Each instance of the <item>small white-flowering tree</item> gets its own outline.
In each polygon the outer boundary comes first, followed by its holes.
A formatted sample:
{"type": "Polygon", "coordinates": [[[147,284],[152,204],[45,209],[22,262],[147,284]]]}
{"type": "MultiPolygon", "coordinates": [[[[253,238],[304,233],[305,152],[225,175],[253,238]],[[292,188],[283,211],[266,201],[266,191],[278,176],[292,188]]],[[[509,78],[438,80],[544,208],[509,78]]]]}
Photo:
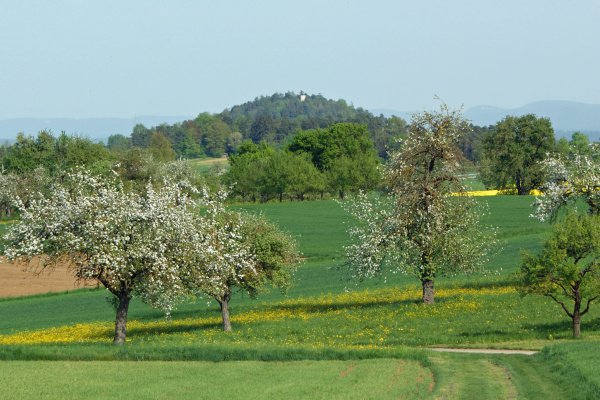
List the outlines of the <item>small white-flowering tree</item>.
{"type": "Polygon", "coordinates": [[[185,281],[190,292],[203,294],[213,298],[220,304],[223,331],[232,331],[229,308],[229,303],[233,294],[237,290],[245,292],[255,298],[268,284],[284,289],[290,284],[291,276],[300,259],[295,243],[291,237],[281,231],[262,217],[238,212],[225,210],[223,206],[224,193],[220,192],[218,196],[208,203],[206,215],[199,221],[202,225],[200,230],[203,246],[197,248],[196,262],[189,268],[184,271],[185,281]]]}
{"type": "Polygon", "coordinates": [[[18,197],[23,204],[28,204],[31,199],[41,192],[46,192],[51,184],[52,180],[46,170],[41,166],[33,170],[17,174],[13,172],[2,171],[0,174],[0,214],[9,218],[12,217],[17,205],[14,200],[18,197]]]}
{"type": "Polygon", "coordinates": [[[177,184],[166,184],[156,191],[149,183],[144,194],[125,191],[121,182],[95,177],[83,171],[78,171],[65,176],[62,184],[53,187],[49,195],[30,200],[29,205],[19,204],[21,219],[5,234],[6,248],[5,253],[11,260],[25,264],[31,269],[38,270],[54,266],[59,263],[68,262],[76,279],[98,280],[113,294],[117,305],[115,323],[114,344],[124,344],[126,337],[126,327],[129,302],[136,295],[144,301],[169,313],[175,304],[186,292],[181,282],[180,270],[189,266],[191,259],[188,254],[199,253],[203,243],[196,229],[198,213],[190,212],[190,201],[177,184]]]}
{"type": "Polygon", "coordinates": [[[542,221],[555,219],[558,210],[569,204],[581,199],[586,202],[590,214],[600,214],[600,148],[596,145],[591,145],[589,154],[549,155],[543,162],[543,169],[547,178],[542,188],[542,194],[534,203],[535,210],[532,216],[542,221]]]}
{"type": "Polygon", "coordinates": [[[434,303],[434,282],[437,277],[459,273],[468,273],[480,270],[487,252],[495,243],[494,231],[490,229],[482,229],[480,219],[484,211],[479,203],[465,195],[465,189],[459,177],[461,156],[458,147],[458,140],[470,127],[458,111],[450,111],[444,104],[440,112],[425,112],[413,115],[408,137],[399,150],[392,154],[384,172],[388,194],[379,196],[363,194],[343,206],[358,219],[358,224],[349,230],[354,243],[347,247],[347,254],[353,277],[361,279],[384,275],[388,272],[413,274],[421,281],[423,303],[430,304],[434,303]]]}
{"type": "Polygon", "coordinates": [[[14,200],[17,195],[19,184],[19,180],[17,175],[13,173],[7,173],[3,171],[0,174],[0,217],[5,216],[9,218],[11,217],[13,212],[14,206],[14,200]]]}

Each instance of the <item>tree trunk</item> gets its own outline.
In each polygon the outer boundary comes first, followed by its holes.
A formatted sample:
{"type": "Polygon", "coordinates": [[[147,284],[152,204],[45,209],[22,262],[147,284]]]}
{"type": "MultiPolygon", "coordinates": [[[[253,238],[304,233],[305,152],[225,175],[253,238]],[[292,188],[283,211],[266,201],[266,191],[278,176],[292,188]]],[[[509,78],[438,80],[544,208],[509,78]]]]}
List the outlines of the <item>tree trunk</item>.
{"type": "Polygon", "coordinates": [[[232,329],[228,305],[231,295],[227,294],[220,299],[218,299],[218,300],[221,310],[223,331],[228,332],[232,331],[232,329]]]}
{"type": "Polygon", "coordinates": [[[423,303],[426,304],[434,304],[434,281],[431,279],[426,279],[422,280],[422,295],[423,303]]]}
{"type": "Polygon", "coordinates": [[[123,293],[118,296],[119,298],[119,302],[116,315],[115,326],[115,333],[114,337],[113,344],[118,345],[124,345],[126,338],[126,331],[127,317],[130,298],[128,293],[123,293]]]}
{"type": "Polygon", "coordinates": [[[575,300],[574,309],[572,314],[573,334],[573,338],[578,338],[580,335],[581,312],[581,297],[578,286],[577,284],[575,292],[575,300]]]}
{"type": "Polygon", "coordinates": [[[578,338],[580,335],[580,329],[581,317],[580,313],[575,313],[572,318],[573,326],[573,336],[574,338],[578,338]]]}

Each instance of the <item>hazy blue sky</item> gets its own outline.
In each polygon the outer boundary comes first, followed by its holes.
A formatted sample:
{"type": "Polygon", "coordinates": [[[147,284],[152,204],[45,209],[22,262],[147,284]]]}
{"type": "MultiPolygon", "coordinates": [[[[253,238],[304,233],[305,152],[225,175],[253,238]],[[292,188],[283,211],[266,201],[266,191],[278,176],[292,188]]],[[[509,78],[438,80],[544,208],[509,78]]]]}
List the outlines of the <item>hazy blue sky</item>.
{"type": "Polygon", "coordinates": [[[284,1],[150,1],[64,1],[0,1],[0,118],[27,117],[131,117],[137,115],[194,115],[202,111],[215,112],[263,94],[301,90],[350,101],[357,107],[417,110],[435,106],[435,93],[452,106],[494,105],[513,108],[535,100],[561,99],[600,104],[600,1],[585,0],[421,1],[284,1]]]}

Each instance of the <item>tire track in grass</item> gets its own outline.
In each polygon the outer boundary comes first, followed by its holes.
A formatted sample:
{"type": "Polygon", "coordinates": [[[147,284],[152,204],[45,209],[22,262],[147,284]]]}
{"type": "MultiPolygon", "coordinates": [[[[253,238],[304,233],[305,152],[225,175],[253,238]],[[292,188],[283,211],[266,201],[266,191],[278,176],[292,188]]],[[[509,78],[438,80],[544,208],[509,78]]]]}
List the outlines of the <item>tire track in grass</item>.
{"type": "Polygon", "coordinates": [[[434,399],[439,400],[466,399],[517,399],[517,390],[507,369],[493,363],[490,358],[472,355],[448,355],[431,357],[437,380],[437,385],[434,395],[434,399]]]}
{"type": "Polygon", "coordinates": [[[559,400],[573,398],[573,394],[568,392],[557,383],[548,366],[536,359],[524,356],[518,356],[514,357],[497,357],[493,362],[500,365],[509,372],[518,391],[519,399],[539,400],[559,400]]]}

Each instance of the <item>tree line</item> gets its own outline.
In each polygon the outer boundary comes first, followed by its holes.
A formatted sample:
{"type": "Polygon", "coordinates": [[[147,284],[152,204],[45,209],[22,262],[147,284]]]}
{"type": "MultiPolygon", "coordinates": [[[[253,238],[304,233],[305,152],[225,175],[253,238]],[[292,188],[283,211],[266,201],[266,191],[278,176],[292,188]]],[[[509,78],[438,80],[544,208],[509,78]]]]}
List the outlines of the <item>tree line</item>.
{"type": "Polygon", "coordinates": [[[339,123],[323,129],[316,129],[299,132],[285,148],[278,149],[263,142],[257,145],[250,141],[244,142],[235,155],[230,156],[230,169],[224,176],[225,180],[232,188],[234,194],[245,200],[264,201],[276,198],[281,201],[284,197],[297,200],[304,200],[307,196],[323,198],[324,193],[330,193],[343,199],[347,193],[374,189],[380,181],[378,168],[379,160],[366,126],[347,123],[339,123]]]}
{"type": "MultiPolygon", "coordinates": [[[[349,193],[376,188],[380,180],[378,169],[380,161],[366,125],[339,123],[326,128],[313,129],[297,133],[285,147],[276,147],[264,141],[257,144],[249,140],[243,141],[237,146],[237,150],[229,156],[229,169],[224,173],[216,171],[202,175],[196,173],[193,179],[197,182],[201,181],[213,188],[222,185],[230,187],[233,195],[242,200],[263,202],[275,199],[305,200],[311,198],[323,198],[326,193],[343,198],[349,193]]],[[[99,175],[110,176],[115,174],[121,177],[128,187],[142,189],[149,179],[161,180],[174,164],[174,154],[167,139],[155,133],[149,143],[150,148],[105,146],[85,138],[62,134],[57,137],[43,130],[35,137],[19,135],[13,145],[1,148],[2,171],[0,175],[0,201],[3,212],[8,216],[13,212],[9,200],[16,192],[22,198],[28,198],[27,192],[46,191],[49,181],[58,179],[76,166],[82,166],[99,175]]],[[[194,169],[190,163],[187,169],[194,169]]]]}

